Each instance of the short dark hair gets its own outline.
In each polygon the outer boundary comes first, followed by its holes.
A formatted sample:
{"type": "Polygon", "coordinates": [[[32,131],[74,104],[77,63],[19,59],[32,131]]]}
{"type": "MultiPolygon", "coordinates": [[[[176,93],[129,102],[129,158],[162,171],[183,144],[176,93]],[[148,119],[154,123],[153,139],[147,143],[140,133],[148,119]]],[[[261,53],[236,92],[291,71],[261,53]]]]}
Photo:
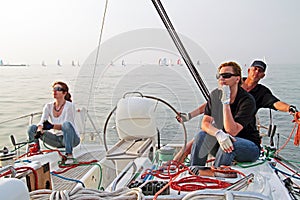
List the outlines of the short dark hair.
{"type": "Polygon", "coordinates": [[[265,72],[267,67],[266,63],[260,60],[254,60],[251,66],[255,67],[259,67],[260,68],[265,72]]]}

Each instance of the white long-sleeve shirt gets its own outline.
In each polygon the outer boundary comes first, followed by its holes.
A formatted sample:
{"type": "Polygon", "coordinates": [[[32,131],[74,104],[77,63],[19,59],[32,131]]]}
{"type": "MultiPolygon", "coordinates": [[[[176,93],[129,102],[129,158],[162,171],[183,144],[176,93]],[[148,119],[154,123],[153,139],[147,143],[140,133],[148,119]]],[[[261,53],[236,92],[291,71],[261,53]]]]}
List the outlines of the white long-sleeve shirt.
{"type": "MultiPolygon", "coordinates": [[[[47,103],[44,107],[43,110],[43,114],[42,114],[40,122],[36,125],[42,125],[43,127],[43,122],[50,119],[50,122],[53,124],[61,124],[61,125],[66,121],[70,122],[73,126],[77,135],[80,137],[78,130],[75,123],[75,107],[73,103],[68,101],[66,101],[61,114],[59,117],[55,117],[53,114],[53,110],[54,102],[47,103]]],[[[59,130],[55,130],[55,134],[57,135],[61,135],[63,131],[59,130]]]]}

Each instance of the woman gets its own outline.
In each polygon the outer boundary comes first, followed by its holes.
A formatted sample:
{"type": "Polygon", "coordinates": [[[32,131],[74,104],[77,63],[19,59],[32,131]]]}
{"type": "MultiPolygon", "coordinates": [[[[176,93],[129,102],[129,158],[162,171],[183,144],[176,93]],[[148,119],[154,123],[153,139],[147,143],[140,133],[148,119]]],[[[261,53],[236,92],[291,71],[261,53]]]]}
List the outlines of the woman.
{"type": "Polygon", "coordinates": [[[195,136],[191,156],[191,165],[197,165],[204,166],[206,163],[208,153],[216,154],[216,158],[214,164],[215,167],[219,167],[222,165],[231,165],[233,160],[240,162],[252,162],[258,159],[260,151],[260,138],[255,123],[255,118],[256,108],[254,98],[241,87],[241,68],[236,62],[227,62],[220,65],[217,76],[219,88],[213,91],[212,92],[205,108],[204,115],[201,126],[202,130],[200,133],[195,136]]]}
{"type": "MultiPolygon", "coordinates": [[[[28,131],[29,139],[30,141],[34,140],[38,145],[39,143],[38,138],[39,140],[40,135],[45,143],[58,148],[65,147],[66,155],[66,160],[64,157],[65,164],[71,164],[73,161],[73,147],[76,147],[80,142],[80,137],[75,124],[75,107],[71,99],[71,94],[69,93],[69,89],[66,83],[58,81],[52,85],[53,90],[53,95],[54,101],[46,104],[43,109],[43,113],[40,121],[37,125],[33,125],[29,127],[28,131]]],[[[39,144],[38,147],[39,150],[39,144]]]]}

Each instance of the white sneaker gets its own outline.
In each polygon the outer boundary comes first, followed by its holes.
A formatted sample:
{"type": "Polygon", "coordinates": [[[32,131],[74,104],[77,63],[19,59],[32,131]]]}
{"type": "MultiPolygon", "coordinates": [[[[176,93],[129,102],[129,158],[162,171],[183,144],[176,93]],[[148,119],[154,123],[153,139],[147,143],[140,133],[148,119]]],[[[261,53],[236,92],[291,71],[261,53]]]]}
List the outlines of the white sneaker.
{"type": "Polygon", "coordinates": [[[70,165],[75,163],[76,161],[76,160],[72,155],[68,155],[67,158],[64,163],[66,165],[70,165]]]}

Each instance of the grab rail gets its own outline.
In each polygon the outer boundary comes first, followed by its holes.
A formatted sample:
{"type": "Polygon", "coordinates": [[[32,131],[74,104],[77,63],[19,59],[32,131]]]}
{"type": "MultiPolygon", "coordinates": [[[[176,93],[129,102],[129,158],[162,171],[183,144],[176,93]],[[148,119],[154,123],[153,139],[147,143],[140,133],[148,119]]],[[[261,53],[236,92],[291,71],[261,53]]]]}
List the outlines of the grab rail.
{"type": "Polygon", "coordinates": [[[43,113],[41,112],[34,112],[36,113],[32,113],[25,115],[12,119],[7,120],[0,122],[0,125],[6,123],[14,121],[25,118],[30,117],[29,120],[29,124],[32,124],[33,117],[37,115],[41,115],[43,113]]]}

